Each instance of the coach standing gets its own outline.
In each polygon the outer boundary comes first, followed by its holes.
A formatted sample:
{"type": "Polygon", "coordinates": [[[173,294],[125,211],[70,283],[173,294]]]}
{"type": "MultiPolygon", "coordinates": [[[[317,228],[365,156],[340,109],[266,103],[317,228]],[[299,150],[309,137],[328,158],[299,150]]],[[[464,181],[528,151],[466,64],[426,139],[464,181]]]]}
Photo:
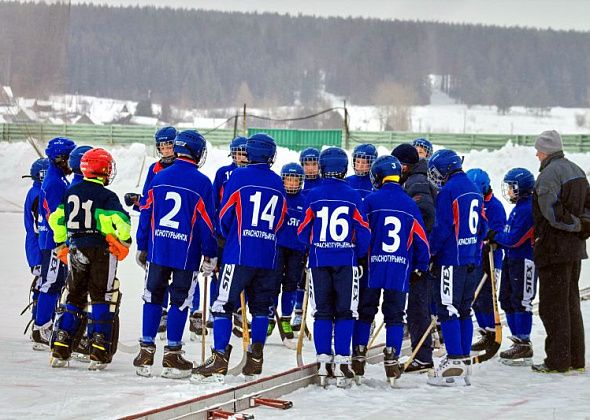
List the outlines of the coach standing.
{"type": "Polygon", "coordinates": [[[533,370],[539,372],[563,372],[573,369],[583,369],[585,365],[585,349],[583,320],[581,315],[578,283],[580,275],[581,260],[587,258],[586,247],[586,240],[590,235],[590,188],[584,172],[581,168],[564,157],[562,139],[558,132],[552,130],[543,132],[535,141],[536,155],[541,163],[533,198],[533,211],[535,230],[534,259],[539,272],[539,313],[547,334],[545,344],[546,358],[543,363],[531,366],[533,370]]]}

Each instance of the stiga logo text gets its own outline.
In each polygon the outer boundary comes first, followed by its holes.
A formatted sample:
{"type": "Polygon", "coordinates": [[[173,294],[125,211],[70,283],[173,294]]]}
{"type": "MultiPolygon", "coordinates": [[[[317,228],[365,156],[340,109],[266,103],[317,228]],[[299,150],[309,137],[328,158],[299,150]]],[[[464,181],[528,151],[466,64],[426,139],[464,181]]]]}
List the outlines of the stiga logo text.
{"type": "Polygon", "coordinates": [[[452,275],[451,268],[449,267],[442,267],[442,288],[443,294],[448,295],[452,294],[451,293],[451,289],[452,275]]]}

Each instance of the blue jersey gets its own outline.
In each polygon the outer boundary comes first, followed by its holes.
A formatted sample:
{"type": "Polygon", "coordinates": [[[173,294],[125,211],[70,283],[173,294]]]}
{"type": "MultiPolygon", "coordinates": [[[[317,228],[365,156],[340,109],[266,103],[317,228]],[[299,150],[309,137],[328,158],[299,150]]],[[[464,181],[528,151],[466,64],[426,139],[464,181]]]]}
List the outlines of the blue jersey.
{"type": "Polygon", "coordinates": [[[41,250],[45,250],[52,249],[56,247],[53,236],[53,232],[49,225],[49,217],[58,207],[61,204],[69,184],[63,172],[54,163],[50,161],[49,167],[44,178],[39,196],[39,210],[40,214],[39,235],[39,245],[41,250]]]}
{"type": "Polygon", "coordinates": [[[373,191],[373,188],[369,175],[361,176],[356,175],[352,175],[345,178],[345,179],[353,189],[357,190],[360,194],[363,199],[369,194],[373,191]]]}
{"type": "Polygon", "coordinates": [[[83,181],[84,177],[82,174],[79,174],[75,173],[70,184],[70,187],[74,186],[82,181],[83,181]]]}
{"type": "Polygon", "coordinates": [[[158,161],[151,164],[148,170],[144,184],[140,201],[139,205],[137,204],[132,207],[135,211],[140,211],[140,207],[145,204],[150,186],[156,174],[162,170],[170,166],[174,162],[168,163],[162,163],[162,161],[158,161]]]}
{"type": "MultiPolygon", "coordinates": [[[[506,214],[503,204],[491,193],[490,193],[484,197],[484,209],[488,224],[488,228],[497,232],[502,232],[506,223],[506,214]]],[[[494,264],[495,268],[500,269],[502,268],[503,250],[499,248],[494,251],[494,264]]],[[[488,258],[488,255],[483,255],[482,258],[488,258]]]]}
{"type": "Polygon", "coordinates": [[[533,260],[534,230],[534,224],[532,212],[532,197],[526,197],[518,201],[509,216],[508,221],[503,230],[497,233],[493,240],[506,250],[506,257],[513,259],[525,259],[533,260]]]}
{"type": "Polygon", "coordinates": [[[333,178],[322,179],[322,184],[307,193],[305,204],[304,219],[298,229],[299,240],[310,246],[309,255],[309,268],[331,266],[357,266],[357,257],[366,256],[370,239],[370,230],[362,209],[362,199],[359,193],[355,190],[344,180],[333,178]]]}
{"type": "Polygon", "coordinates": [[[462,171],[451,175],[449,179],[440,190],[436,198],[435,211],[435,223],[429,239],[431,253],[434,258],[434,263],[439,266],[448,266],[481,265],[481,255],[482,241],[487,232],[487,223],[483,205],[483,197],[476,187],[462,171]]]}
{"type": "Polygon", "coordinates": [[[272,269],[276,268],[277,254],[277,234],[283,225],[287,210],[286,195],[281,178],[269,168],[269,164],[251,164],[243,168],[236,168],[225,185],[219,216],[221,234],[226,238],[222,259],[224,263],[251,267],[272,269]]]}
{"type": "Polygon", "coordinates": [[[322,179],[318,177],[318,178],[313,179],[309,179],[305,178],[304,181],[303,192],[307,192],[316,187],[320,185],[322,181],[322,179]]]}
{"type": "Polygon", "coordinates": [[[34,181],[27,194],[24,205],[24,225],[26,234],[25,241],[25,248],[26,256],[29,267],[33,267],[41,264],[41,254],[39,246],[39,241],[38,237],[39,233],[38,225],[39,221],[39,196],[42,182],[34,181]]]}
{"type": "Polygon", "coordinates": [[[368,287],[373,288],[384,288],[408,293],[410,273],[416,269],[423,271],[428,269],[430,257],[427,237],[421,214],[416,204],[404,191],[399,184],[386,182],[379,190],[368,195],[363,202],[371,231],[371,241],[369,249],[368,268],[368,287]]]}
{"type": "Polygon", "coordinates": [[[215,227],[218,234],[220,234],[219,225],[219,216],[220,206],[224,191],[224,187],[230,176],[233,171],[237,168],[236,164],[232,162],[231,164],[219,168],[216,173],[213,183],[213,192],[215,212],[215,227]]]}
{"type": "Polygon", "coordinates": [[[300,192],[295,194],[287,194],[287,216],[283,227],[278,234],[278,244],[283,247],[299,251],[305,251],[307,246],[299,241],[297,235],[297,231],[300,224],[303,219],[305,200],[305,196],[303,192],[300,192]]]}
{"type": "Polygon", "coordinates": [[[217,247],[212,218],[213,210],[212,186],[209,179],[199,171],[193,161],[179,157],[167,170],[159,172],[153,179],[147,194],[147,199],[141,210],[137,238],[138,250],[148,250],[147,260],[162,266],[187,270],[197,270],[202,256],[216,257],[217,247]]]}

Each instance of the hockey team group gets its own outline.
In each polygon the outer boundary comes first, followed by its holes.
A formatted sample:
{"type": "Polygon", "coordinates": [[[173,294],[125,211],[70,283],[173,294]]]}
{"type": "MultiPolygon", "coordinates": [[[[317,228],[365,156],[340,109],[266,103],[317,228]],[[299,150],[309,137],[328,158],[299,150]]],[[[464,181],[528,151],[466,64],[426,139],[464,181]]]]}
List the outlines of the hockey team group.
{"type": "MultiPolygon", "coordinates": [[[[343,148],[303,149],[299,161],[283,165],[279,175],[271,169],[278,149],[273,138],[263,133],[233,139],[230,146],[232,164],[219,168],[213,182],[199,170],[207,156],[206,139],[197,131],[162,127],[154,135],[160,159],[150,167],[142,193],[126,193],[124,203],[140,214],[136,238],[132,241],[130,216],[115,193],[106,188],[115,177],[115,161],[106,149],[77,145],[69,138],[57,137],[48,142],[46,156],[32,163],[30,177],[34,180],[25,201],[26,256],[33,275],[32,332],[33,349],[51,351],[51,367],[67,367],[71,358],[87,359],[90,371],[106,368],[117,350],[121,293],[116,275],[117,263],[126,258],[133,241],[137,247],[136,261],[145,271],[143,318],[139,352],[133,363],[138,376],[152,376],[158,333],[166,335],[161,376],[174,379],[189,378],[192,383],[222,381],[229,369],[232,332],[251,335],[241,372],[245,377],[262,374],[265,340],[276,329],[284,340],[306,332],[304,313],[309,302],[320,383],[346,387],[362,378],[376,314],[381,309],[385,327],[384,367],[386,379],[392,383],[404,373],[428,371],[428,384],[443,386],[470,385],[471,364],[495,355],[499,346],[496,289],[511,333],[512,346],[500,352],[500,360],[509,365],[531,365],[533,353],[531,342],[532,314],[538,276],[533,254],[535,233],[533,217],[535,178],[526,168],[513,168],[504,175],[502,196],[515,206],[508,216],[491,188],[489,175],[482,169],[463,170],[463,158],[449,148],[433,152],[432,144],[422,137],[396,147],[390,155],[379,156],[371,143],[355,146],[351,163],[355,174],[347,177],[349,158],[343,148]],[[192,337],[213,330],[212,355],[201,365],[183,358],[182,339],[187,319],[192,337]],[[402,343],[408,333],[415,355],[406,364],[400,362],[402,343]],[[445,345],[446,355],[434,366],[432,336],[445,345]],[[473,344],[472,309],[480,328],[480,339],[473,344]],[[209,294],[208,302],[200,302],[199,281],[209,294]],[[243,323],[247,308],[252,321],[243,323]],[[203,317],[202,305],[211,315],[203,317]]],[[[534,371],[548,371],[546,364],[532,365],[534,371]]]]}

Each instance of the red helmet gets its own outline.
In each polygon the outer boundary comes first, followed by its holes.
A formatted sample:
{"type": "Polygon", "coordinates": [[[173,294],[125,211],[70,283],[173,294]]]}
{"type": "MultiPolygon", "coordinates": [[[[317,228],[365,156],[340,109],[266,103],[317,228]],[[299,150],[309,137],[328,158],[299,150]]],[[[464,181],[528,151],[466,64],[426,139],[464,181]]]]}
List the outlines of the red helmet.
{"type": "Polygon", "coordinates": [[[85,152],[81,159],[80,166],[81,171],[85,178],[102,178],[105,185],[111,184],[116,174],[115,163],[111,154],[103,148],[96,148],[85,152]]]}

